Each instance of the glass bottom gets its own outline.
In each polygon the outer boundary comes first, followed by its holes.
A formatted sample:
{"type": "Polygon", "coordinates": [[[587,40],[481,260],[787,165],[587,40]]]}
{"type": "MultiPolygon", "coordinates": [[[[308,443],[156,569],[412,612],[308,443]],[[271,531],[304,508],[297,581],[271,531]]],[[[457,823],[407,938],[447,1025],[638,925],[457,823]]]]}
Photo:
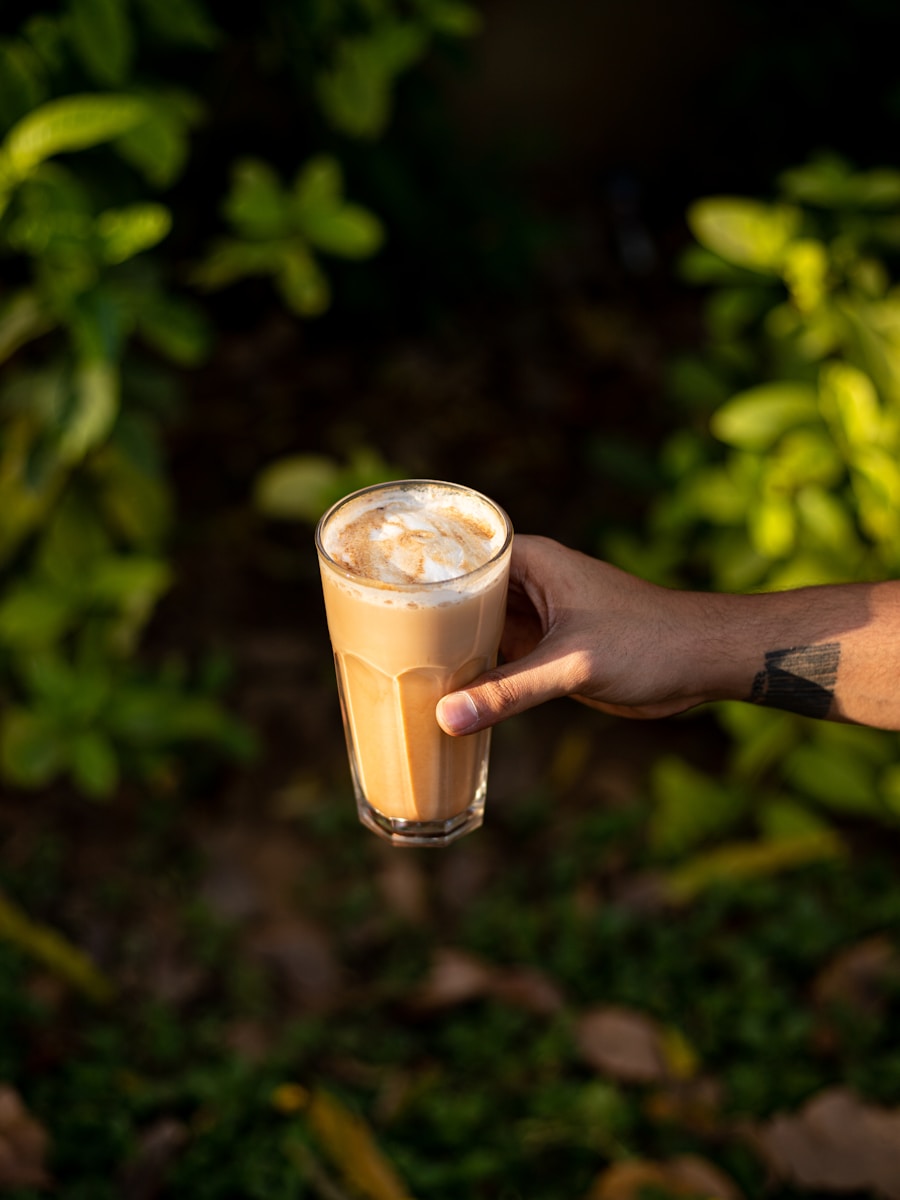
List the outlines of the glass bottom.
{"type": "Polygon", "coordinates": [[[396,846],[442,848],[481,826],[484,818],[484,795],[461,812],[444,820],[418,821],[387,816],[371,806],[362,796],[357,795],[357,808],[361,823],[380,837],[396,846]]]}

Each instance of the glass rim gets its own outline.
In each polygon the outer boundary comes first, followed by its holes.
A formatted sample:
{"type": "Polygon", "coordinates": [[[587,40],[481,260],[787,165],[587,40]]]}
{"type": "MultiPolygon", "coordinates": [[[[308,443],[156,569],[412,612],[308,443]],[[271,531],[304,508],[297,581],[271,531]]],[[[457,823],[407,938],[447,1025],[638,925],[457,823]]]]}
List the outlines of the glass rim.
{"type": "Polygon", "coordinates": [[[512,523],[507,513],[500,505],[478,490],[466,485],[443,480],[423,478],[413,478],[388,481],[374,484],[355,490],[333,503],[322,515],[317,523],[315,533],[315,544],[320,558],[346,579],[359,585],[406,592],[436,591],[473,578],[495,566],[510,547],[514,533],[512,523]],[[444,580],[401,583],[389,583],[351,570],[331,557],[324,546],[322,536],[326,524],[344,506],[368,494],[380,491],[411,489],[416,487],[435,487],[465,493],[482,501],[496,513],[504,526],[505,534],[502,545],[491,557],[474,569],[444,580]]]}

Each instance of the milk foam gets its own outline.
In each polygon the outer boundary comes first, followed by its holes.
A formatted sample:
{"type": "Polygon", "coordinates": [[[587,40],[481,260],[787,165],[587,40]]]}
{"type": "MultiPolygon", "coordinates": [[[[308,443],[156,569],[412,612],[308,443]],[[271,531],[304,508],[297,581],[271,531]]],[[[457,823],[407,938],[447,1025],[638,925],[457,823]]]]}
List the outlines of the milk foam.
{"type": "Polygon", "coordinates": [[[484,499],[462,490],[425,483],[366,493],[350,501],[327,522],[322,537],[325,551],[334,562],[356,575],[388,586],[447,583],[482,567],[500,551],[506,538],[506,525],[498,511],[484,499]]]}

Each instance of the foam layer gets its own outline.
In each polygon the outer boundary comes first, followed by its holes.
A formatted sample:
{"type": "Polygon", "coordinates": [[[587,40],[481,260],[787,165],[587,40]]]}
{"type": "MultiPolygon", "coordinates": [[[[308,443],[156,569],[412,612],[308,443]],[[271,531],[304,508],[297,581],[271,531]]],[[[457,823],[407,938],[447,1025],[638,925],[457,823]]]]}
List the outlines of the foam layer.
{"type": "Polygon", "coordinates": [[[356,575],[388,585],[432,584],[453,580],[480,568],[498,553],[506,539],[506,525],[498,512],[487,501],[468,492],[434,484],[418,484],[367,493],[347,503],[327,524],[323,534],[323,547],[331,559],[356,575]]]}

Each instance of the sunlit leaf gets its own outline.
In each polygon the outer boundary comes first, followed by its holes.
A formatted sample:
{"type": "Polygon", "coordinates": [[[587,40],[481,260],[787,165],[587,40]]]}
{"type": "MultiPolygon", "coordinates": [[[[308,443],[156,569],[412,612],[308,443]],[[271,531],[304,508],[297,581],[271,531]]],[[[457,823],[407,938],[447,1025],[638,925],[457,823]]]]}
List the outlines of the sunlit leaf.
{"type": "Polygon", "coordinates": [[[338,209],[309,218],[303,223],[302,231],[317,249],[342,257],[355,259],[369,257],[380,248],[384,239],[384,227],[376,216],[360,206],[346,204],[338,209]]]}
{"type": "Polygon", "coordinates": [[[170,211],[159,203],[145,202],[135,204],[125,208],[105,210],[97,219],[96,227],[103,244],[103,256],[108,263],[120,263],[153,246],[166,237],[171,228],[172,220],[170,211]]]}
{"type": "Polygon", "coordinates": [[[787,557],[794,547],[796,534],[796,522],[794,509],[790,499],[782,495],[775,493],[760,497],[747,514],[747,527],[753,547],[761,557],[772,560],[787,557]]]}
{"type": "Polygon", "coordinates": [[[111,429],[117,413],[119,404],[119,373],[114,364],[103,360],[81,363],[75,374],[75,404],[60,440],[60,455],[70,461],[78,460],[105,439],[111,429]]]}
{"type": "Polygon", "coordinates": [[[315,523],[325,510],[344,495],[370,485],[390,481],[400,474],[373,452],[356,452],[346,464],[322,455],[298,455],[281,458],[268,465],[257,477],[254,490],[254,505],[266,516],[279,519],[297,519],[315,523]]]}
{"type": "Polygon", "coordinates": [[[336,210],[343,203],[343,173],[339,161],[331,155],[317,155],[307,161],[298,173],[294,181],[292,191],[292,204],[295,215],[302,225],[308,218],[336,210]]]}
{"type": "Polygon", "coordinates": [[[708,888],[776,874],[815,862],[841,856],[845,852],[837,834],[827,829],[823,829],[764,840],[728,843],[694,856],[667,873],[666,880],[668,890],[674,900],[689,901],[708,888]]]}
{"type": "Polygon", "coordinates": [[[428,22],[435,31],[446,36],[459,37],[469,37],[475,35],[482,29],[483,21],[481,14],[474,6],[459,0],[429,0],[422,6],[427,16],[428,22]]]}
{"type": "Polygon", "coordinates": [[[691,230],[699,242],[729,262],[767,274],[776,274],[781,268],[787,246],[799,230],[801,219],[800,210],[784,205],[766,205],[753,200],[736,197],[713,197],[697,201],[690,207],[687,216],[691,230]]]}
{"type": "Polygon", "coordinates": [[[746,808],[747,797],[738,785],[720,782],[679,757],[667,755],[660,758],[653,764],[651,785],[655,803],[649,826],[651,844],[658,853],[668,856],[680,855],[712,835],[730,827],[746,808]]]}
{"type": "Polygon", "coordinates": [[[187,128],[193,121],[176,99],[163,94],[151,94],[144,97],[147,108],[146,119],[115,140],[114,145],[119,155],[137,169],[154,187],[167,187],[177,179],[186,164],[190,148],[187,128]]]}
{"type": "Polygon", "coordinates": [[[718,409],[711,418],[710,427],[715,436],[727,444],[754,450],[768,449],[784,434],[795,427],[816,422],[818,418],[817,393],[811,385],[784,381],[763,384],[735,395],[718,409]]]}
{"type": "Polygon", "coordinates": [[[836,430],[842,433],[852,452],[871,444],[877,444],[882,440],[883,422],[878,397],[871,378],[859,369],[846,362],[831,362],[822,367],[819,379],[819,403],[823,412],[836,430]]]}
{"type": "Polygon", "coordinates": [[[41,162],[57,154],[83,149],[109,141],[146,120],[148,116],[147,105],[137,97],[121,94],[96,94],[72,95],[49,101],[20,120],[7,135],[3,147],[8,163],[17,176],[23,177],[41,162]]]}
{"type": "Polygon", "coordinates": [[[318,1142],[342,1177],[366,1200],[411,1200],[410,1195],[402,1180],[379,1146],[369,1125],[359,1116],[346,1107],[337,1097],[321,1088],[315,1088],[312,1092],[306,1115],[318,1142]]]}

